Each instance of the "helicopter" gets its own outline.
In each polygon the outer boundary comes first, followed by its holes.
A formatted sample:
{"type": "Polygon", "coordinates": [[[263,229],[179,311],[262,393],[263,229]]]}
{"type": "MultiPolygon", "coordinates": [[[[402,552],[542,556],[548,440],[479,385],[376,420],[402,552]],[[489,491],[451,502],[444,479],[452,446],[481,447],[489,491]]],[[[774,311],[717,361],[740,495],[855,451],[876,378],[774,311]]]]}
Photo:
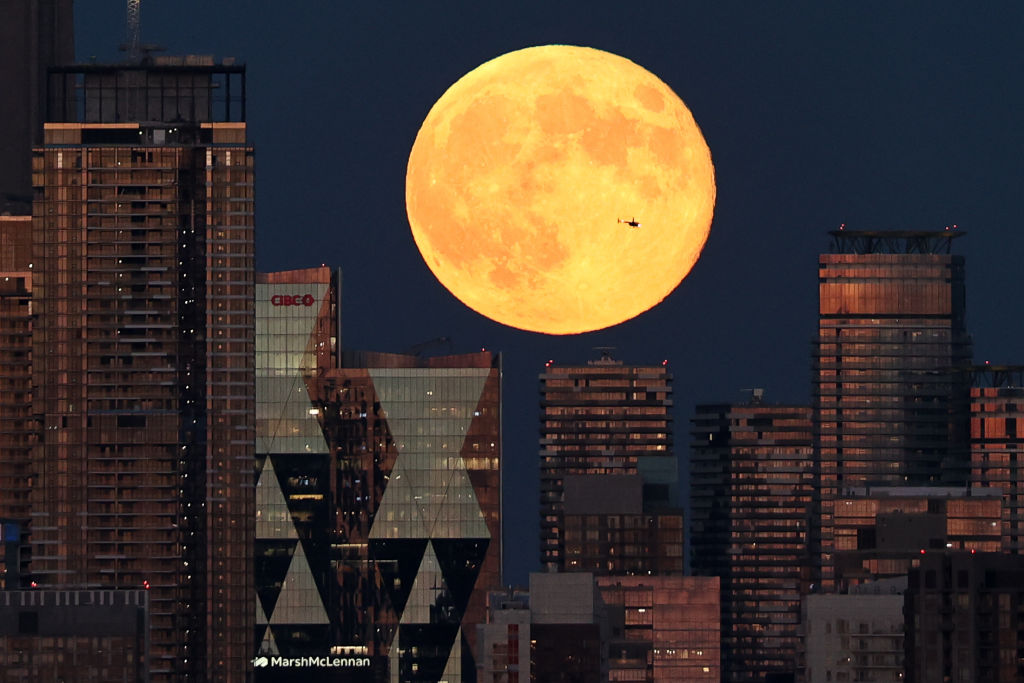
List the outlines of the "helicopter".
{"type": "Polygon", "coordinates": [[[625,224],[632,228],[637,228],[641,227],[641,223],[639,222],[634,217],[629,220],[623,219],[617,219],[617,223],[625,224]]]}

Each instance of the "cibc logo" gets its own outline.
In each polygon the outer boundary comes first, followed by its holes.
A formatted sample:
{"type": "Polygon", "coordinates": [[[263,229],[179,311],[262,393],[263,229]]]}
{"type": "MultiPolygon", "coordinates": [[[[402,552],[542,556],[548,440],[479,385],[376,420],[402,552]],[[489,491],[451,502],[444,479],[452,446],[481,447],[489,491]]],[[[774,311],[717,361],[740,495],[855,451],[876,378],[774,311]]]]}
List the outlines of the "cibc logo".
{"type": "Polygon", "coordinates": [[[299,295],[279,295],[272,296],[271,303],[274,306],[311,306],[315,303],[315,299],[311,294],[299,295]]]}

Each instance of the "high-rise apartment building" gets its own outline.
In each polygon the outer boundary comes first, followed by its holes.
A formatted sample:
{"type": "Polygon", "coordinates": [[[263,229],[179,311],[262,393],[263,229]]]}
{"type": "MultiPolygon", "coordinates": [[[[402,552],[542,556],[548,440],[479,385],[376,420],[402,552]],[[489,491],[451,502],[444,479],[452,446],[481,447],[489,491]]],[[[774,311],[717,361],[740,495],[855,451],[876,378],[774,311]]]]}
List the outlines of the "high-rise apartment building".
{"type": "Polygon", "coordinates": [[[750,403],[698,405],[691,429],[691,563],[695,575],[721,577],[722,668],[725,681],[760,681],[769,676],[793,674],[800,635],[801,596],[810,589],[813,551],[810,545],[814,511],[814,468],[811,437],[811,412],[809,406],[775,405],[763,402],[758,389],[750,403]]]}
{"type": "Polygon", "coordinates": [[[1024,366],[1000,366],[986,365],[973,368],[974,384],[971,389],[970,422],[971,452],[971,475],[970,484],[972,488],[998,488],[1002,493],[1002,552],[1024,555],[1024,366]]]}
{"type": "Polygon", "coordinates": [[[0,148],[0,214],[30,215],[32,210],[31,162],[33,145],[42,144],[47,67],[74,62],[73,17],[72,0],[6,0],[0,8],[0,79],[0,148]]]}
{"type": "Polygon", "coordinates": [[[32,410],[31,365],[32,345],[32,323],[31,216],[0,216],[0,519],[16,520],[27,529],[30,512],[29,494],[31,483],[31,452],[38,433],[32,410]]]}
{"type": "Polygon", "coordinates": [[[244,66],[190,57],[152,59],[143,64],[89,65],[51,68],[44,144],[33,152],[32,305],[32,403],[41,431],[32,452],[31,525],[33,579],[43,586],[148,588],[151,680],[244,680],[252,665],[252,541],[255,521],[254,466],[253,152],[245,137],[244,66]]]}
{"type": "Polygon", "coordinates": [[[953,239],[964,235],[954,229],[938,232],[833,230],[831,252],[820,256],[818,334],[814,342],[813,395],[816,445],[820,467],[820,529],[822,586],[832,586],[833,505],[845,487],[868,485],[917,486],[966,483],[968,462],[967,429],[968,379],[958,369],[970,363],[971,342],[965,327],[964,258],[950,253],[953,239]]]}
{"type": "Polygon", "coordinates": [[[589,571],[599,574],[655,572],[655,563],[665,560],[659,571],[682,572],[682,514],[675,506],[679,475],[672,444],[671,377],[665,364],[646,366],[627,366],[604,351],[601,358],[582,366],[564,366],[549,362],[541,377],[540,478],[541,562],[547,569],[589,571]]]}

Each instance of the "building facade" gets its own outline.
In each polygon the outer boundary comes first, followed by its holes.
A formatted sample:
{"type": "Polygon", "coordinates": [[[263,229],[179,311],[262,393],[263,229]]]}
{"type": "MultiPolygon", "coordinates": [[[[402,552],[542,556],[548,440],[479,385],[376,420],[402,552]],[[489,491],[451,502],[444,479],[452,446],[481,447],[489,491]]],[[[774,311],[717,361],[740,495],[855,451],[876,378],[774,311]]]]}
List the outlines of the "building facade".
{"type": "Polygon", "coordinates": [[[662,556],[668,566],[682,568],[682,512],[676,507],[678,472],[672,443],[671,376],[665,365],[629,366],[613,359],[606,349],[601,358],[582,366],[562,366],[551,362],[541,376],[540,474],[541,565],[552,570],[582,570],[604,573],[624,571],[653,572],[648,563],[662,556]],[[606,560],[613,555],[612,549],[633,560],[604,567],[601,555],[607,550],[606,560]],[[639,544],[646,529],[651,531],[644,545],[639,544]],[[623,524],[632,530],[627,535],[619,532],[623,524]],[[585,523],[591,536],[581,535],[585,523]],[[614,489],[618,498],[605,494],[614,489]],[[567,543],[574,556],[567,556],[567,543]]]}
{"type": "Polygon", "coordinates": [[[1024,549],[1024,366],[994,366],[988,365],[974,368],[970,410],[971,468],[970,487],[975,488],[997,488],[1002,492],[1003,502],[1002,515],[1002,552],[1020,555],[1024,549]]]}
{"type": "Polygon", "coordinates": [[[904,680],[914,683],[929,683],[933,681],[1007,683],[1024,679],[1024,644],[1018,634],[1024,626],[1024,557],[999,553],[946,552],[922,556],[920,566],[910,572],[905,600],[906,629],[905,644],[906,670],[904,680]]]}
{"type": "Polygon", "coordinates": [[[821,584],[827,588],[832,585],[833,505],[845,487],[871,485],[922,486],[946,483],[965,486],[968,473],[967,425],[968,379],[959,370],[970,364],[971,344],[965,325],[964,257],[951,254],[952,240],[964,234],[953,229],[940,232],[869,232],[841,230],[831,232],[832,250],[819,258],[819,313],[813,360],[813,400],[816,445],[820,469],[821,527],[821,584]]]}
{"type": "Polygon", "coordinates": [[[806,406],[776,405],[761,402],[759,393],[751,403],[698,405],[691,429],[691,556],[694,575],[721,577],[722,664],[725,681],[761,681],[767,676],[793,675],[800,634],[801,596],[808,592],[813,581],[811,535],[815,510],[810,408],[806,406]]]}
{"type": "Polygon", "coordinates": [[[256,680],[293,680],[298,670],[308,680],[335,680],[342,668],[347,680],[400,681],[467,681],[476,678],[474,651],[478,624],[485,623],[487,593],[500,587],[501,545],[500,506],[500,356],[485,352],[437,357],[339,350],[338,275],[325,268],[260,275],[257,286],[257,451],[256,568],[257,592],[255,640],[256,680]]]}
{"type": "Polygon", "coordinates": [[[66,590],[44,589],[0,591],[0,683],[20,683],[24,681],[73,681],[85,683],[147,683],[152,680],[149,674],[148,591],[142,588],[121,590],[66,590]]]}
{"type": "Polygon", "coordinates": [[[31,526],[33,579],[43,586],[148,588],[152,680],[244,680],[251,665],[252,542],[255,518],[252,470],[254,461],[253,150],[246,140],[243,65],[214,64],[210,58],[165,58],[145,63],[51,68],[44,144],[33,152],[32,305],[32,403],[40,434],[32,449],[31,526]]]}
{"type": "Polygon", "coordinates": [[[43,143],[43,124],[46,105],[46,67],[74,62],[73,0],[9,0],[3,4],[3,21],[0,25],[0,90],[4,95],[0,100],[0,182],[0,214],[32,215],[31,163],[33,147],[43,143]]]}

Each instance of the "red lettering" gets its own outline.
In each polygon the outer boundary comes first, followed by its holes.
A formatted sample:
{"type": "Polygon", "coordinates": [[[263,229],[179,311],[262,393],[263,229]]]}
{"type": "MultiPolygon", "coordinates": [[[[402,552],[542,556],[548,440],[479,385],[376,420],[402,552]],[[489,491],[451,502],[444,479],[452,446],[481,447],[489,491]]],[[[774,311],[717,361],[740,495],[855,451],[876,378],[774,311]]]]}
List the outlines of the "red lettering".
{"type": "Polygon", "coordinates": [[[281,295],[279,294],[271,297],[270,303],[274,306],[313,306],[315,302],[315,297],[310,294],[281,295]]]}

